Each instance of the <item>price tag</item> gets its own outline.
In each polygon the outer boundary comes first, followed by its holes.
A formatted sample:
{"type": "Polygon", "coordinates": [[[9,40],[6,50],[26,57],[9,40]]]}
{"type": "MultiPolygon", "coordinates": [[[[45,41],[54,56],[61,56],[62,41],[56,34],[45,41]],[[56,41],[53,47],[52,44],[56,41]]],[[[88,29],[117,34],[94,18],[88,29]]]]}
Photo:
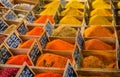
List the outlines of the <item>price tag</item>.
{"type": "Polygon", "coordinates": [[[44,28],[49,35],[50,37],[52,35],[53,27],[49,21],[48,20],[44,28]]]}
{"type": "Polygon", "coordinates": [[[9,8],[12,8],[13,6],[10,2],[10,0],[1,0],[1,3],[5,6],[9,8]]]}
{"type": "Polygon", "coordinates": [[[66,1],[64,0],[60,0],[61,3],[64,8],[66,4],[66,1]]]}
{"type": "Polygon", "coordinates": [[[0,20],[0,32],[2,32],[6,29],[7,29],[8,26],[6,22],[5,24],[5,21],[1,19],[0,20]]]}
{"type": "Polygon", "coordinates": [[[33,23],[35,19],[35,18],[32,12],[28,12],[30,13],[26,16],[28,17],[26,18],[29,23],[33,23]]]}
{"type": "Polygon", "coordinates": [[[17,29],[18,33],[21,35],[27,34],[25,33],[28,32],[28,29],[24,22],[21,24],[20,25],[17,29]]]}
{"type": "Polygon", "coordinates": [[[76,45],[73,55],[73,57],[75,61],[75,68],[79,68],[81,66],[82,58],[83,57],[81,51],[81,49],[77,46],[79,45],[76,45]]]}
{"type": "Polygon", "coordinates": [[[42,53],[42,52],[39,47],[36,41],[35,41],[31,49],[30,48],[30,53],[29,51],[28,55],[30,59],[33,64],[34,65],[35,65],[39,57],[42,53]]]}
{"type": "Polygon", "coordinates": [[[78,30],[77,39],[78,46],[82,49],[83,49],[84,40],[80,32],[80,30],[78,30]]]}
{"type": "Polygon", "coordinates": [[[63,77],[77,77],[77,73],[76,72],[72,66],[70,62],[70,60],[68,60],[67,65],[65,69],[63,77]]]}
{"type": "Polygon", "coordinates": [[[42,48],[45,48],[47,43],[49,42],[49,39],[46,32],[45,31],[39,40],[40,44],[41,44],[42,48]]]}
{"type": "Polygon", "coordinates": [[[14,32],[6,39],[5,43],[11,48],[17,48],[20,43],[22,42],[20,38],[19,38],[15,32],[14,32]]]}
{"type": "Polygon", "coordinates": [[[6,44],[2,44],[0,47],[0,64],[5,64],[8,59],[8,58],[12,56],[12,54],[5,45],[6,44]]]}
{"type": "Polygon", "coordinates": [[[11,10],[4,16],[6,20],[10,20],[14,21],[17,20],[18,16],[17,18],[16,14],[11,10]]]}
{"type": "Polygon", "coordinates": [[[16,77],[34,77],[35,74],[29,67],[25,62],[23,66],[17,74],[16,77]]]}

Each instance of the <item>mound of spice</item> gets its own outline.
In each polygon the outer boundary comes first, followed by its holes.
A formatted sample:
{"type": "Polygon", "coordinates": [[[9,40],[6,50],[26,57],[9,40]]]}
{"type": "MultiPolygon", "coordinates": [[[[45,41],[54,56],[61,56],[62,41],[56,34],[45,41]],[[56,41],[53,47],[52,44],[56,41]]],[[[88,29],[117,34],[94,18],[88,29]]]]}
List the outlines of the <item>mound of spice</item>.
{"type": "Polygon", "coordinates": [[[102,26],[96,25],[94,26],[88,27],[85,31],[84,33],[85,37],[113,37],[114,36],[110,30],[102,26]]]}
{"type": "Polygon", "coordinates": [[[42,34],[44,30],[43,31],[43,27],[42,27],[38,26],[40,27],[35,27],[24,35],[35,36],[41,36],[41,34],[42,34]]]}
{"type": "Polygon", "coordinates": [[[17,68],[7,68],[0,70],[0,77],[15,77],[19,69],[17,68]]]}
{"type": "Polygon", "coordinates": [[[6,63],[7,64],[17,65],[21,65],[25,62],[29,63],[27,64],[31,66],[32,65],[27,55],[18,55],[10,57],[6,63]]]}
{"type": "Polygon", "coordinates": [[[113,50],[114,49],[111,45],[107,44],[104,42],[100,40],[96,39],[93,39],[85,41],[85,50],[113,50]]]}
{"type": "Polygon", "coordinates": [[[73,50],[74,49],[74,45],[65,41],[59,39],[55,39],[57,40],[54,40],[50,42],[48,42],[45,48],[45,49],[54,50],[73,50]]]}
{"type": "Polygon", "coordinates": [[[78,31],[73,28],[69,26],[63,25],[62,25],[57,28],[53,30],[52,36],[67,37],[75,37],[77,32],[78,31]]]}
{"type": "Polygon", "coordinates": [[[46,73],[37,74],[33,77],[62,77],[62,75],[50,72],[46,72],[46,73]]]}
{"type": "Polygon", "coordinates": [[[33,22],[39,24],[45,24],[48,19],[53,25],[55,23],[53,17],[54,16],[47,15],[43,15],[41,16],[33,22]]]}
{"type": "Polygon", "coordinates": [[[85,57],[83,60],[83,65],[82,63],[84,69],[85,68],[102,68],[104,66],[104,62],[103,64],[102,59],[101,61],[98,57],[94,56],[87,56],[89,57],[85,57]]]}
{"type": "Polygon", "coordinates": [[[28,40],[18,46],[18,48],[30,48],[33,43],[36,39],[34,38],[32,38],[28,40]]]}
{"type": "Polygon", "coordinates": [[[49,67],[53,67],[64,68],[67,62],[68,58],[61,56],[53,54],[48,53],[44,53],[46,54],[43,54],[39,57],[37,61],[36,66],[49,67]]]}

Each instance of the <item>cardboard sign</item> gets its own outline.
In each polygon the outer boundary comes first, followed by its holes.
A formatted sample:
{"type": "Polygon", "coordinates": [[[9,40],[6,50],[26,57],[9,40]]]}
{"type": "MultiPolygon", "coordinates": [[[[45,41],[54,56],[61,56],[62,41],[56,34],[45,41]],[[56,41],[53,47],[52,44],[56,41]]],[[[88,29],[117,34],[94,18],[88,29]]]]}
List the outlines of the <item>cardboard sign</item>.
{"type": "Polygon", "coordinates": [[[80,32],[79,28],[78,30],[77,37],[77,41],[78,45],[82,50],[83,48],[84,40],[81,33],[80,32]]]}
{"type": "Polygon", "coordinates": [[[6,44],[2,44],[0,47],[0,64],[5,64],[8,59],[8,58],[12,56],[12,54],[5,45],[6,44]]]}
{"type": "Polygon", "coordinates": [[[34,77],[35,74],[29,67],[25,62],[23,66],[17,74],[16,77],[34,77]]]}
{"type": "Polygon", "coordinates": [[[6,21],[7,20],[11,20],[13,21],[17,20],[18,17],[16,15],[11,9],[5,16],[6,21]]]}
{"type": "Polygon", "coordinates": [[[10,0],[1,0],[1,3],[5,6],[9,8],[12,8],[13,6],[10,2],[10,0]]]}
{"type": "Polygon", "coordinates": [[[53,27],[49,21],[48,20],[44,28],[49,35],[50,37],[52,35],[53,27]]]}
{"type": "Polygon", "coordinates": [[[65,7],[66,4],[66,0],[60,0],[62,6],[65,7]]]}
{"type": "Polygon", "coordinates": [[[8,28],[7,22],[6,24],[5,21],[1,19],[0,20],[0,32],[2,32],[6,29],[8,28]]]}
{"type": "Polygon", "coordinates": [[[77,73],[76,72],[72,66],[70,62],[70,60],[68,60],[67,65],[65,69],[63,77],[77,77],[77,73]]]}
{"type": "Polygon", "coordinates": [[[81,66],[82,56],[83,58],[81,51],[81,50],[78,46],[77,44],[73,53],[73,57],[75,61],[75,68],[79,68],[81,66]]]}
{"type": "Polygon", "coordinates": [[[19,38],[15,32],[14,32],[6,39],[5,43],[11,48],[17,48],[20,43],[22,42],[20,38],[19,38]]]}
{"type": "Polygon", "coordinates": [[[27,34],[25,33],[28,32],[28,29],[24,22],[21,24],[20,25],[17,29],[18,33],[21,35],[27,34]]]}
{"type": "Polygon", "coordinates": [[[29,51],[28,55],[33,65],[35,65],[38,59],[42,53],[42,52],[39,47],[39,46],[36,41],[35,41],[31,49],[30,48],[30,53],[29,51]]]}
{"type": "Polygon", "coordinates": [[[49,39],[46,32],[45,31],[39,40],[40,44],[41,44],[42,48],[45,48],[47,43],[49,42],[49,39]]]}
{"type": "Polygon", "coordinates": [[[28,12],[30,13],[26,16],[28,17],[26,18],[29,23],[33,23],[35,19],[35,18],[32,12],[28,12]]]}

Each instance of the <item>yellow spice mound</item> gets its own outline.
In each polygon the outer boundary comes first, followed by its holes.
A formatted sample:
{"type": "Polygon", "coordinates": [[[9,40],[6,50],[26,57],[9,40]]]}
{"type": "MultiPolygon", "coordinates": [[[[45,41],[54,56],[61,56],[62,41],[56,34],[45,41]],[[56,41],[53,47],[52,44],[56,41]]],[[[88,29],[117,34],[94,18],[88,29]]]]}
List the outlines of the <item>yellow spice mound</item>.
{"type": "Polygon", "coordinates": [[[112,24],[108,19],[103,16],[101,16],[95,15],[91,17],[89,23],[89,25],[112,25],[112,24]]]}
{"type": "Polygon", "coordinates": [[[92,26],[86,29],[84,33],[85,37],[113,37],[113,36],[112,32],[108,29],[102,26],[96,25],[98,26],[92,26]]]}
{"type": "Polygon", "coordinates": [[[82,12],[79,10],[75,8],[68,8],[63,11],[61,13],[62,16],[68,15],[73,16],[79,17],[84,14],[82,13],[84,12],[82,12]]]}
{"type": "Polygon", "coordinates": [[[55,0],[45,5],[44,8],[52,8],[56,7],[61,3],[57,0],[55,0]]]}
{"type": "Polygon", "coordinates": [[[79,9],[84,8],[84,4],[83,4],[76,0],[71,0],[70,2],[66,4],[65,8],[70,8],[70,7],[74,8],[78,8],[79,9]]]}
{"type": "Polygon", "coordinates": [[[95,9],[91,12],[91,16],[95,15],[104,16],[112,16],[112,13],[109,11],[105,9],[95,9]]]}
{"type": "Polygon", "coordinates": [[[47,8],[41,12],[40,15],[55,15],[57,9],[55,8],[47,8]]]}
{"type": "Polygon", "coordinates": [[[64,24],[77,25],[81,25],[83,23],[74,17],[72,16],[66,16],[64,17],[60,20],[59,24],[64,24]]]}
{"type": "Polygon", "coordinates": [[[117,5],[118,8],[120,8],[120,2],[118,2],[117,5]]]}
{"type": "Polygon", "coordinates": [[[109,9],[110,8],[110,4],[108,4],[103,0],[96,0],[92,3],[92,7],[95,9],[96,8],[102,8],[109,9]]]}

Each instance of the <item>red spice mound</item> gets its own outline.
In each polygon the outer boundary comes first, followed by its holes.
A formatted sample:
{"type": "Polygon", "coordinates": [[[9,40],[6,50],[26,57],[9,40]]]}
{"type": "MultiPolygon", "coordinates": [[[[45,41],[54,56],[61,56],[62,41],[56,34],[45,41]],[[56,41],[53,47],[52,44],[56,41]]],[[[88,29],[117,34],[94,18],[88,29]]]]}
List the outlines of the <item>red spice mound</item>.
{"type": "Polygon", "coordinates": [[[27,55],[18,55],[10,57],[6,63],[7,64],[20,65],[21,65],[25,62],[29,63],[28,64],[28,65],[32,65],[27,55]]]}

